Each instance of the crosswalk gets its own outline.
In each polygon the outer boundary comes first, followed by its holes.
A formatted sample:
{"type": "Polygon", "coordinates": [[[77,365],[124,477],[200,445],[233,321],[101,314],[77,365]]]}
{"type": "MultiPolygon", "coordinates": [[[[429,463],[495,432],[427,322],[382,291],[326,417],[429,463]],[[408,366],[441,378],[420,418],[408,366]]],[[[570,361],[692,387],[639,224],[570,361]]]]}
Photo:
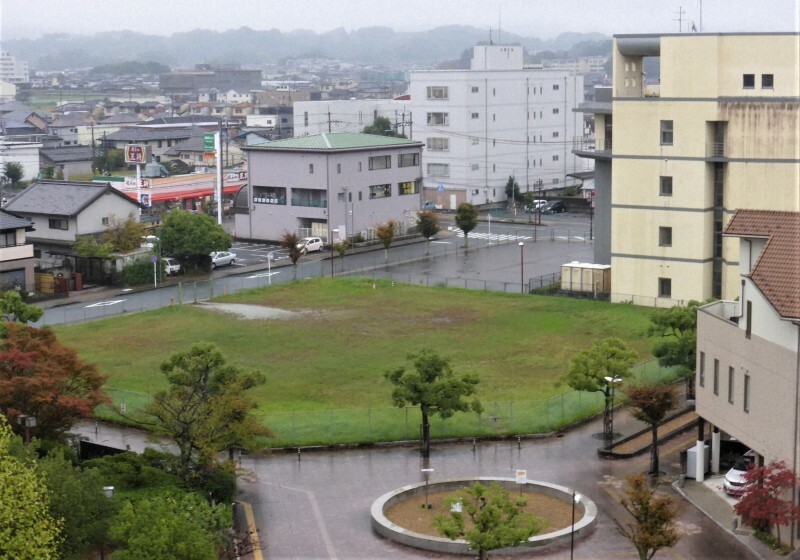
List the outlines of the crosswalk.
{"type": "MultiPolygon", "coordinates": [[[[527,240],[532,239],[532,236],[505,234],[494,234],[478,232],[472,232],[468,235],[470,239],[480,239],[489,241],[508,242],[527,240]]],[[[457,237],[463,238],[465,233],[459,228],[455,228],[453,231],[457,237]]]]}

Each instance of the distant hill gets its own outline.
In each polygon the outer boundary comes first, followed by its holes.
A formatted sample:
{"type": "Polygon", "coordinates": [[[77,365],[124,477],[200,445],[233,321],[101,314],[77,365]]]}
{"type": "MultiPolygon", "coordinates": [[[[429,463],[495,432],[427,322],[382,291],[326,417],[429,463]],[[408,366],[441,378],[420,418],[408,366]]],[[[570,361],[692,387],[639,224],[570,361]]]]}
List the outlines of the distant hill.
{"type": "MultiPolygon", "coordinates": [[[[396,32],[387,27],[366,27],[349,32],[341,28],[320,34],[305,30],[282,32],[276,29],[257,31],[247,27],[221,32],[205,30],[195,30],[166,37],[126,31],[100,33],[93,35],[48,34],[36,40],[22,39],[4,41],[3,47],[19,59],[28,61],[31,68],[39,70],[58,70],[94,67],[126,61],[157,62],[173,68],[190,66],[199,63],[256,65],[275,63],[290,58],[325,57],[368,64],[413,67],[429,67],[448,59],[457,59],[464,49],[489,39],[487,30],[474,27],[452,25],[419,32],[396,32]]],[[[522,44],[530,54],[542,51],[567,51],[576,43],[609,39],[599,33],[564,33],[550,41],[502,32],[502,42],[522,44]]]]}

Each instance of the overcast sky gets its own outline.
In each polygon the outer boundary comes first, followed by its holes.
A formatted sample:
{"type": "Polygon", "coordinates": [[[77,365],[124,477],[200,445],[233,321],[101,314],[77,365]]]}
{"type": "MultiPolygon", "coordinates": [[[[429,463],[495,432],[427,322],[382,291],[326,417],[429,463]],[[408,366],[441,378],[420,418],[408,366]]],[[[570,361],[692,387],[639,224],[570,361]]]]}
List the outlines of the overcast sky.
{"type": "Polygon", "coordinates": [[[659,33],[679,31],[678,12],[682,9],[683,31],[693,22],[699,29],[701,4],[703,29],[707,32],[770,31],[799,31],[800,0],[443,0],[119,0],[115,1],[85,0],[0,0],[0,42],[5,38],[37,37],[50,32],[85,34],[123,29],[159,35],[165,35],[201,28],[221,31],[245,26],[258,30],[277,28],[282,31],[305,29],[322,32],[341,27],[351,30],[369,26],[387,26],[399,31],[418,31],[451,24],[471,25],[496,29],[499,21],[502,28],[519,34],[549,38],[566,31],[617,33],[659,33]]]}

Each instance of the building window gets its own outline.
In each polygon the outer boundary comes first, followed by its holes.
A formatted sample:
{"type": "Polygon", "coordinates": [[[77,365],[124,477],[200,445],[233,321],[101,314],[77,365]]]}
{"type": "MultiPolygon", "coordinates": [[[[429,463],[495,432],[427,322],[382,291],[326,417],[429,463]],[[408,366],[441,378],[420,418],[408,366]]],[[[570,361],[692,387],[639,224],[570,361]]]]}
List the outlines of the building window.
{"type": "Polygon", "coordinates": [[[553,138],[558,138],[559,136],[559,131],[558,133],[557,131],[552,133],[553,138]]]}
{"type": "Polygon", "coordinates": [[[753,74],[744,74],[743,77],[743,88],[746,89],[753,89],[755,86],[755,75],[753,74]]]}
{"type": "Polygon", "coordinates": [[[559,184],[559,180],[558,178],[554,178],[552,181],[553,186],[554,185],[558,185],[559,184]]]}
{"type": "Polygon", "coordinates": [[[728,372],[728,402],[732,405],[734,402],[734,380],[735,372],[733,367],[729,367],[728,372]]]}
{"type": "Polygon", "coordinates": [[[496,122],[496,114],[494,113],[493,112],[492,117],[493,122],[496,122]]]}
{"type": "Polygon", "coordinates": [[[428,150],[433,151],[449,151],[449,138],[433,137],[429,137],[427,140],[427,146],[428,150]]]}
{"type": "Polygon", "coordinates": [[[493,163],[492,166],[492,172],[496,172],[496,164],[493,163]]]}
{"type": "Polygon", "coordinates": [[[559,156],[557,155],[553,155],[552,158],[553,161],[559,161],[559,156]]]}
{"type": "Polygon", "coordinates": [[[673,192],[673,178],[670,176],[661,176],[660,181],[659,196],[672,196],[673,192]]]}
{"type": "Polygon", "coordinates": [[[704,387],[705,383],[705,352],[701,351],[699,355],[699,362],[698,381],[700,387],[704,387]]]}
{"type": "Polygon", "coordinates": [[[7,232],[0,235],[0,247],[12,247],[16,246],[16,232],[7,232]]]}
{"type": "Polygon", "coordinates": [[[479,138],[477,137],[472,137],[471,139],[471,143],[472,145],[476,145],[479,144],[479,138]]]}
{"type": "Polygon", "coordinates": [[[493,96],[496,96],[496,90],[494,87],[492,90],[493,96]]]}
{"type": "Polygon", "coordinates": [[[358,171],[361,172],[362,170],[362,163],[360,160],[358,163],[358,171]]]}
{"type": "Polygon", "coordinates": [[[419,153],[410,153],[408,154],[398,154],[398,167],[408,167],[415,166],[419,165],[419,153]]]}
{"type": "Polygon", "coordinates": [[[555,91],[559,90],[560,88],[559,84],[554,84],[552,89],[555,91]]]}
{"type": "Polygon", "coordinates": [[[658,278],[658,297],[671,298],[671,278],[658,278]]]}
{"type": "Polygon", "coordinates": [[[307,127],[309,126],[309,114],[306,110],[306,112],[304,112],[304,126],[307,127]]]}
{"type": "Polygon", "coordinates": [[[314,164],[309,164],[309,173],[312,174],[314,173],[314,164]]]}
{"type": "Polygon", "coordinates": [[[479,87],[477,86],[472,86],[471,89],[471,93],[478,93],[479,91],[479,87]]]}
{"type": "Polygon", "coordinates": [[[419,183],[416,181],[409,181],[405,182],[398,183],[398,194],[402,196],[403,195],[411,195],[419,193],[419,183]]]}
{"type": "Polygon", "coordinates": [[[386,155],[384,156],[373,156],[368,158],[368,170],[376,170],[387,169],[391,168],[391,156],[386,155]]]}
{"type": "Polygon", "coordinates": [[[761,79],[761,89],[773,89],[774,81],[774,74],[762,74],[761,79]]]}
{"type": "Polygon", "coordinates": [[[427,172],[428,176],[435,177],[449,177],[450,173],[449,164],[437,163],[427,163],[427,172]]]}
{"type": "Polygon", "coordinates": [[[427,99],[432,100],[448,100],[448,88],[440,86],[428,86],[427,89],[427,99]]]}
{"type": "Polygon", "coordinates": [[[714,359],[713,382],[713,391],[714,395],[719,395],[719,373],[720,365],[718,359],[714,359]]]}
{"type": "Polygon", "coordinates": [[[101,224],[105,226],[109,225],[109,218],[107,217],[103,217],[101,220],[101,224]]]}
{"type": "Polygon", "coordinates": [[[369,186],[369,197],[370,199],[391,197],[391,185],[387,184],[382,184],[378,185],[369,186]]]}
{"type": "Polygon", "coordinates": [[[475,163],[471,164],[471,170],[474,171],[478,171],[479,169],[479,164],[475,163]]]}
{"type": "Polygon", "coordinates": [[[427,114],[427,124],[433,126],[437,125],[442,126],[449,126],[449,113],[441,112],[432,112],[427,114]]]}
{"type": "Polygon", "coordinates": [[[49,229],[68,230],[68,219],[49,219],[49,229]]]}
{"type": "Polygon", "coordinates": [[[750,406],[750,376],[747,374],[745,374],[743,383],[744,387],[743,402],[743,408],[744,412],[749,413],[750,406]]]}
{"type": "Polygon", "coordinates": [[[747,339],[751,338],[752,330],[752,301],[748,300],[746,302],[746,330],[745,334],[747,339]]]}
{"type": "Polygon", "coordinates": [[[672,227],[659,227],[659,246],[668,247],[672,246],[672,227]]]}
{"type": "Polygon", "coordinates": [[[341,174],[341,164],[339,163],[337,163],[337,174],[341,174]]]}
{"type": "Polygon", "coordinates": [[[552,114],[559,114],[559,108],[553,108],[552,112],[554,113],[552,114]]]}
{"type": "Polygon", "coordinates": [[[471,118],[474,119],[479,119],[479,113],[477,112],[472,112],[471,114],[471,118]]]}
{"type": "Polygon", "coordinates": [[[673,145],[673,120],[660,120],[660,145],[673,145]]]}

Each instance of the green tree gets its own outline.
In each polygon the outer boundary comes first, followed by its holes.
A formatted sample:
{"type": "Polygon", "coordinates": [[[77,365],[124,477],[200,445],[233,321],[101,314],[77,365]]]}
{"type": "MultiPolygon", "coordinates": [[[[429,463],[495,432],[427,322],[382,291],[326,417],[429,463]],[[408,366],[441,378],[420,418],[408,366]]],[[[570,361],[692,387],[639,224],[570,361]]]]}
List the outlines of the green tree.
{"type": "Polygon", "coordinates": [[[11,161],[5,163],[3,172],[5,177],[10,181],[12,187],[16,187],[17,185],[22,179],[24,175],[24,170],[23,165],[19,162],[15,162],[11,161]]]}
{"type": "Polygon", "coordinates": [[[103,233],[101,239],[102,243],[111,245],[116,252],[126,253],[140,247],[142,243],[142,238],[147,235],[147,226],[139,221],[132,213],[125,221],[120,221],[112,217],[106,229],[103,233]]]}
{"type": "Polygon", "coordinates": [[[384,224],[381,224],[376,227],[376,235],[384,247],[385,263],[388,263],[388,249],[393,242],[398,229],[398,224],[394,220],[390,220],[384,224]]]}
{"type": "Polygon", "coordinates": [[[221,352],[212,344],[196,343],[187,352],[174,354],[160,366],[169,384],[169,390],[156,393],[144,412],[153,419],[152,424],[157,432],[172,439],[179,451],[179,471],[184,478],[191,479],[199,468],[209,466],[221,451],[236,448],[251,450],[259,448],[258,437],[269,435],[269,431],[251,414],[257,403],[246,393],[249,389],[264,383],[264,376],[258,372],[244,373],[234,366],[226,364],[221,352]]]}
{"type": "Polygon", "coordinates": [[[511,207],[520,197],[520,189],[519,185],[514,176],[509,176],[508,180],[505,186],[505,192],[511,207]]]}
{"type": "Polygon", "coordinates": [[[455,221],[456,225],[461,229],[464,234],[465,239],[464,244],[466,248],[468,245],[468,236],[471,231],[477,227],[478,221],[478,212],[476,207],[469,203],[461,203],[456,210],[455,221]]]}
{"type": "Polygon", "coordinates": [[[193,263],[196,271],[200,264],[206,267],[210,266],[210,253],[216,251],[225,251],[231,246],[231,236],[209,216],[201,213],[192,213],[182,210],[172,210],[167,215],[162,226],[160,240],[163,254],[170,254],[178,256],[180,260],[187,261],[193,263]]]}
{"type": "Polygon", "coordinates": [[[696,344],[697,310],[701,303],[692,299],[686,306],[674,306],[653,316],[648,334],[660,337],[653,347],[653,355],[658,358],[659,364],[665,367],[677,366],[680,373],[686,382],[686,392],[687,398],[694,398],[694,380],[696,364],[696,344]]]}
{"type": "Polygon", "coordinates": [[[344,270],[344,258],[346,253],[350,246],[349,241],[345,240],[341,240],[334,243],[333,247],[340,259],[340,270],[344,270]]]}
{"type": "Polygon", "coordinates": [[[523,511],[528,498],[522,493],[512,499],[508,491],[494,481],[487,487],[478,483],[467,489],[461,490],[446,498],[445,503],[451,510],[450,515],[439,515],[435,518],[434,523],[439,532],[452,540],[463,538],[469,543],[471,549],[478,552],[480,560],[488,559],[488,551],[509,547],[515,547],[527,541],[530,537],[539,533],[545,522],[532,514],[523,511]],[[461,511],[452,511],[452,506],[461,503],[461,511]],[[469,529],[465,522],[467,515],[473,525],[469,529]]]}
{"type": "Polygon", "coordinates": [[[89,258],[109,259],[114,253],[114,248],[112,244],[99,242],[97,238],[92,235],[81,235],[77,237],[75,245],[75,251],[78,256],[89,258]]]}
{"type": "Polygon", "coordinates": [[[293,265],[293,279],[297,279],[297,263],[302,255],[302,249],[298,247],[300,240],[299,236],[295,232],[284,231],[280,241],[280,245],[287,250],[290,259],[293,265]]]}
{"type": "Polygon", "coordinates": [[[426,240],[426,255],[429,255],[429,247],[430,239],[438,233],[440,229],[438,218],[434,212],[424,211],[418,214],[417,219],[417,228],[419,232],[426,240]]]}
{"type": "MultiPolygon", "coordinates": [[[[40,320],[44,313],[44,310],[36,306],[25,303],[22,299],[21,294],[14,290],[8,290],[0,296],[0,314],[5,322],[15,322],[25,324],[40,320]]],[[[0,335],[4,335],[4,332],[0,332],[0,335]]]]}
{"type": "Polygon", "coordinates": [[[572,360],[568,371],[563,375],[558,383],[564,383],[576,391],[602,392],[605,398],[604,417],[604,434],[608,442],[613,438],[610,412],[612,383],[608,382],[605,378],[624,380],[632,375],[630,369],[634,364],[637,357],[637,353],[629,349],[625,342],[618,338],[611,337],[595,342],[591,348],[576,355],[572,360]]]}
{"type": "Polygon", "coordinates": [[[395,406],[402,407],[408,405],[419,406],[421,412],[422,428],[422,455],[427,458],[430,454],[430,416],[437,415],[442,418],[452,417],[455,412],[464,412],[471,410],[479,414],[483,410],[480,402],[476,397],[469,401],[465,398],[473,395],[479,382],[476,376],[466,375],[459,377],[453,372],[448,359],[442,358],[430,349],[423,349],[416,353],[409,354],[407,359],[413,363],[413,369],[401,367],[385,372],[384,377],[394,385],[392,396],[395,406]]]}
{"type": "Polygon", "coordinates": [[[781,543],[780,530],[781,525],[787,526],[800,520],[800,507],[790,499],[786,499],[797,486],[798,482],[794,472],[788,468],[782,460],[746,471],[743,477],[745,484],[742,496],[734,506],[734,511],[743,518],[744,523],[758,531],[768,532],[774,527],[777,532],[777,542],[781,543]]]}
{"type": "Polygon", "coordinates": [[[634,522],[619,526],[620,532],[633,543],[638,552],[640,560],[650,560],[659,549],[675,546],[679,538],[674,522],[677,512],[671,497],[661,494],[657,494],[655,488],[650,488],[646,477],[642,475],[629,475],[627,479],[626,496],[621,502],[622,507],[633,517],[634,522]]]}
{"type": "Polygon", "coordinates": [[[101,549],[108,542],[108,532],[111,520],[116,510],[116,502],[107,498],[103,491],[104,482],[99,471],[95,469],[83,469],[75,465],[65,457],[63,449],[57,449],[39,462],[39,468],[50,491],[50,501],[49,512],[54,519],[63,519],[63,541],[60,548],[61,558],[78,560],[91,557],[90,551],[101,549]]]}
{"type": "Polygon", "coordinates": [[[668,385],[650,385],[642,384],[627,387],[625,391],[633,408],[633,416],[638,419],[648,424],[651,428],[652,437],[650,475],[658,476],[659,471],[658,435],[657,430],[666,415],[677,403],[677,397],[672,386],[668,385]]]}
{"type": "Polygon", "coordinates": [[[365,134],[369,134],[396,137],[405,137],[402,135],[397,135],[391,122],[387,117],[377,116],[374,120],[373,124],[367,126],[361,131],[365,134]]]}
{"type": "Polygon", "coordinates": [[[18,449],[22,446],[13,433],[4,415],[0,414],[0,558],[17,559],[59,559],[58,549],[61,537],[61,520],[53,518],[49,512],[49,493],[41,474],[37,472],[32,456],[18,449]]]}
{"type": "Polygon", "coordinates": [[[125,503],[116,517],[110,531],[110,535],[118,547],[113,556],[114,560],[142,560],[149,559],[170,560],[217,560],[225,545],[223,531],[231,525],[231,511],[227,503],[213,506],[196,493],[175,493],[150,497],[125,503]]]}

